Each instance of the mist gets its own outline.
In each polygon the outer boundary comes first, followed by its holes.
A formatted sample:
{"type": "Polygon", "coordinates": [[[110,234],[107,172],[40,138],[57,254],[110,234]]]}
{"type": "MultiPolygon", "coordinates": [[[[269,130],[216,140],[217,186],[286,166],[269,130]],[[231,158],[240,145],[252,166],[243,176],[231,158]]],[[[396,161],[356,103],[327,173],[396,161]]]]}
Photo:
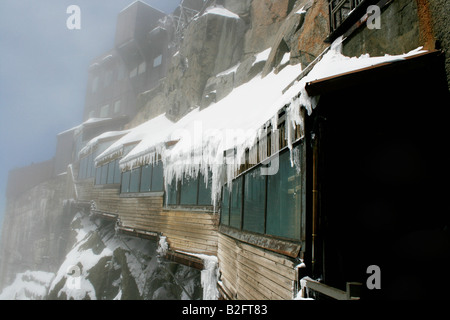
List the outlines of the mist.
{"type": "MultiPolygon", "coordinates": [[[[113,47],[117,14],[134,0],[69,0],[43,0],[39,1],[29,0],[1,0],[0,5],[0,27],[3,31],[0,35],[0,220],[1,229],[6,202],[5,197],[8,173],[12,169],[51,159],[54,155],[56,143],[56,135],[81,123],[84,104],[86,83],[90,61],[113,47]],[[71,4],[80,7],[81,29],[68,30],[66,22],[70,15],[66,10],[71,4]]],[[[145,0],[144,2],[166,13],[172,13],[181,0],[145,0]]]]}

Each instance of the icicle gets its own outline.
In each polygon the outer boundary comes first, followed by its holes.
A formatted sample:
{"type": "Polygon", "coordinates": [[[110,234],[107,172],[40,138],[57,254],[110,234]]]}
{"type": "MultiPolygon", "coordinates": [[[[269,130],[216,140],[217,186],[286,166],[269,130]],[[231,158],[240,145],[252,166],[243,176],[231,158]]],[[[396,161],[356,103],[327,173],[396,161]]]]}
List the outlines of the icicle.
{"type": "Polygon", "coordinates": [[[249,153],[249,164],[256,164],[258,163],[257,159],[258,155],[258,151],[257,144],[254,145],[254,146],[250,148],[249,153]]]}
{"type": "Polygon", "coordinates": [[[262,161],[268,157],[267,150],[267,135],[264,135],[264,136],[260,138],[259,147],[259,160],[262,161]]]}
{"type": "Polygon", "coordinates": [[[277,153],[279,150],[279,135],[280,133],[278,129],[272,132],[271,145],[271,153],[272,155],[277,153]]]}

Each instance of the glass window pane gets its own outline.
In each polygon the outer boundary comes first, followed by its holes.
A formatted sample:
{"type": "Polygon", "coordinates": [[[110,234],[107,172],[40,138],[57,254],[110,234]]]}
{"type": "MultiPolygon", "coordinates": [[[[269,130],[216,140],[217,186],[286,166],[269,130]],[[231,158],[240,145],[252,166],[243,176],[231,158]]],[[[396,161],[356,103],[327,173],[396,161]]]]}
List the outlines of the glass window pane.
{"type": "MultiPolygon", "coordinates": [[[[272,176],[268,176],[267,220],[266,233],[277,236],[300,240],[301,234],[301,177],[295,167],[291,167],[289,152],[284,152],[279,159],[279,170],[277,174],[272,176]]],[[[293,154],[301,155],[301,149],[293,154]]]]}
{"type": "Polygon", "coordinates": [[[150,191],[151,183],[151,177],[152,167],[151,165],[147,165],[143,167],[142,166],[141,181],[140,191],[143,192],[148,192],[150,191]]]}
{"type": "Polygon", "coordinates": [[[139,192],[140,180],[140,175],[141,171],[140,168],[136,168],[131,171],[130,182],[130,187],[129,192],[134,193],[139,192]]]}
{"type": "Polygon", "coordinates": [[[120,184],[121,180],[121,172],[119,164],[119,160],[117,158],[114,162],[114,184],[120,184]]]}
{"type": "Polygon", "coordinates": [[[174,178],[171,184],[167,186],[168,190],[166,191],[167,193],[167,198],[168,196],[167,203],[169,205],[177,205],[177,183],[174,178]]]}
{"type": "Polygon", "coordinates": [[[107,184],[113,184],[114,182],[114,161],[109,163],[108,164],[108,171],[107,184]]]}
{"type": "Polygon", "coordinates": [[[95,165],[95,158],[97,157],[97,153],[93,153],[92,156],[91,160],[92,162],[91,171],[90,175],[91,177],[95,177],[96,168],[95,165]]]}
{"type": "Polygon", "coordinates": [[[105,185],[107,182],[108,165],[109,164],[106,164],[101,167],[101,179],[100,183],[101,185],[105,185]]]}
{"type": "Polygon", "coordinates": [[[265,196],[266,176],[261,174],[259,167],[258,169],[253,170],[246,174],[245,178],[244,199],[244,218],[243,227],[245,230],[259,233],[264,233],[265,203],[265,196]]]}
{"type": "Polygon", "coordinates": [[[232,189],[231,193],[230,214],[230,226],[241,229],[242,207],[242,180],[243,180],[242,176],[237,179],[233,181],[232,189]]]}
{"type": "Polygon", "coordinates": [[[92,159],[93,154],[92,153],[87,157],[87,161],[86,178],[92,177],[91,176],[93,162],[92,159]]]}
{"type": "Polygon", "coordinates": [[[129,185],[131,173],[130,171],[125,171],[127,172],[123,172],[122,176],[121,193],[128,193],[129,191],[129,185]]]}
{"type": "Polygon", "coordinates": [[[211,205],[212,203],[211,189],[212,181],[212,175],[210,172],[208,176],[208,181],[206,185],[204,175],[200,174],[199,175],[199,184],[198,205],[211,205]]]}
{"type": "Polygon", "coordinates": [[[83,180],[85,177],[85,158],[81,159],[79,168],[78,177],[79,180],[83,180]]]}
{"type": "Polygon", "coordinates": [[[96,176],[95,183],[96,185],[100,185],[101,183],[101,167],[97,167],[96,170],[96,176]]]}
{"type": "Polygon", "coordinates": [[[151,187],[151,191],[163,191],[164,189],[163,170],[163,164],[160,160],[158,163],[153,166],[152,177],[151,187]]]}
{"type": "Polygon", "coordinates": [[[198,179],[185,176],[181,184],[180,199],[180,205],[196,205],[197,203],[197,195],[198,179]]]}
{"type": "Polygon", "coordinates": [[[225,225],[229,225],[229,205],[230,193],[228,187],[229,186],[224,186],[222,190],[222,196],[221,215],[221,223],[225,225]]]}

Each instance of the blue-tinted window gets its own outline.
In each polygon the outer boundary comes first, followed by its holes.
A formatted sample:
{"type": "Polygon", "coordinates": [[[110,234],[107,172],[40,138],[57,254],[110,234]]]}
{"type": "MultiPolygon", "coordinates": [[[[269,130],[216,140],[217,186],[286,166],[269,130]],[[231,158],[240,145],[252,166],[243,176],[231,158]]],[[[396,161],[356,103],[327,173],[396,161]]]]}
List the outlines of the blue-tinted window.
{"type": "Polygon", "coordinates": [[[86,178],[88,178],[92,177],[92,176],[91,172],[92,174],[93,158],[93,154],[91,153],[87,158],[87,165],[86,174],[86,178]]]}
{"type": "Polygon", "coordinates": [[[140,176],[141,172],[140,168],[136,168],[131,171],[130,182],[129,192],[132,193],[134,193],[139,192],[140,186],[140,176]]]}
{"type": "Polygon", "coordinates": [[[129,186],[131,174],[130,170],[122,173],[122,178],[121,193],[126,193],[130,192],[129,186]]]}
{"type": "Polygon", "coordinates": [[[208,178],[207,182],[205,182],[205,178],[203,174],[199,174],[198,183],[199,183],[198,196],[198,205],[210,205],[212,204],[211,193],[212,177],[211,172],[208,176],[208,178]]]}
{"type": "Polygon", "coordinates": [[[230,214],[229,209],[230,209],[229,205],[230,199],[230,193],[228,187],[229,186],[224,186],[222,190],[222,194],[221,217],[221,223],[225,225],[229,225],[229,220],[230,214]]]}
{"type": "Polygon", "coordinates": [[[265,192],[266,184],[266,176],[262,174],[258,167],[245,175],[244,200],[244,214],[243,229],[249,231],[260,233],[264,233],[265,204],[266,190],[265,192]]]}
{"type": "Polygon", "coordinates": [[[157,192],[158,191],[164,191],[163,164],[160,160],[158,163],[154,164],[152,172],[152,176],[151,191],[157,192]]]}
{"type": "MultiPolygon", "coordinates": [[[[279,162],[279,170],[277,174],[268,177],[267,219],[266,232],[267,234],[294,239],[300,239],[301,235],[301,177],[295,167],[291,167],[289,151],[280,155],[279,162]]],[[[301,151],[301,147],[296,149],[301,151]]]]}
{"type": "Polygon", "coordinates": [[[101,183],[101,175],[102,169],[101,167],[97,167],[96,170],[96,174],[95,183],[96,185],[100,185],[101,183]]]}
{"type": "Polygon", "coordinates": [[[121,180],[121,172],[119,164],[119,160],[117,158],[114,162],[114,184],[120,184],[121,180]]]}
{"type": "Polygon", "coordinates": [[[109,163],[108,164],[108,171],[107,184],[113,184],[114,182],[114,161],[109,163]]]}
{"type": "Polygon", "coordinates": [[[107,184],[108,165],[109,164],[106,164],[101,167],[101,177],[100,184],[103,185],[107,184]]]}
{"type": "Polygon", "coordinates": [[[241,229],[242,209],[242,184],[243,177],[241,176],[232,182],[231,198],[230,203],[230,226],[241,229]]]}
{"type": "Polygon", "coordinates": [[[141,172],[141,180],[140,191],[143,192],[149,192],[151,189],[151,182],[152,170],[152,166],[150,165],[145,165],[147,166],[143,166],[141,172]]]}
{"type": "Polygon", "coordinates": [[[176,205],[178,204],[177,199],[177,183],[175,179],[174,178],[171,184],[167,186],[167,191],[166,189],[167,195],[167,204],[170,205],[176,205]]]}
{"type": "Polygon", "coordinates": [[[197,193],[198,183],[197,179],[189,177],[190,176],[185,176],[182,182],[181,181],[180,200],[180,205],[196,205],[197,203],[197,193]]]}
{"type": "Polygon", "coordinates": [[[80,160],[80,164],[79,168],[78,179],[81,180],[85,179],[86,175],[85,176],[86,166],[86,158],[84,158],[80,160]]]}

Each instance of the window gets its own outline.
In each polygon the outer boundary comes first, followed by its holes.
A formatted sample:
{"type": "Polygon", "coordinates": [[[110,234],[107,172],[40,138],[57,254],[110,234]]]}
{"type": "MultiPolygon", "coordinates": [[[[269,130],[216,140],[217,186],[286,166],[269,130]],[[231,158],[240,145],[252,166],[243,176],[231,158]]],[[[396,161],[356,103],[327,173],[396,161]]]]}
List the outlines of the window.
{"type": "Polygon", "coordinates": [[[329,0],[330,22],[330,31],[332,32],[336,30],[350,14],[353,10],[363,2],[363,0],[329,0]]]}
{"type": "Polygon", "coordinates": [[[266,176],[261,175],[260,170],[256,169],[250,172],[245,176],[244,199],[244,204],[245,212],[243,224],[244,229],[250,231],[260,233],[264,233],[264,218],[265,210],[266,188],[266,176]]]}
{"type": "Polygon", "coordinates": [[[113,73],[112,70],[109,70],[105,72],[104,81],[103,85],[105,86],[103,87],[109,87],[107,86],[111,85],[113,73]]]}
{"type": "Polygon", "coordinates": [[[163,168],[163,164],[160,160],[158,163],[153,166],[152,175],[152,183],[151,190],[154,191],[164,191],[164,182],[163,175],[164,177],[163,168]]]}
{"type": "Polygon", "coordinates": [[[103,105],[105,106],[101,107],[100,114],[100,118],[104,118],[108,117],[109,113],[109,105],[103,105]]]}
{"type": "Polygon", "coordinates": [[[126,70],[124,65],[120,64],[122,65],[119,65],[117,75],[117,80],[120,81],[124,79],[125,77],[126,70]]]}
{"type": "Polygon", "coordinates": [[[139,192],[140,188],[139,189],[140,183],[141,168],[136,168],[131,171],[130,180],[129,192],[131,193],[135,193],[139,192]]]}
{"type": "Polygon", "coordinates": [[[279,170],[277,174],[272,176],[268,176],[268,186],[267,191],[270,196],[267,201],[267,227],[266,232],[269,234],[282,237],[296,239],[300,239],[300,231],[301,193],[301,178],[295,167],[291,167],[290,160],[290,155],[288,151],[280,155],[279,170]]]}
{"type": "Polygon", "coordinates": [[[99,168],[96,168],[96,174],[95,183],[96,185],[100,185],[101,183],[101,174],[102,170],[101,167],[97,167],[99,168]]]}
{"type": "Polygon", "coordinates": [[[225,225],[229,225],[229,212],[230,196],[230,192],[228,186],[224,186],[222,190],[222,200],[221,211],[221,215],[220,220],[221,218],[221,223],[225,225]]]}
{"type": "Polygon", "coordinates": [[[114,104],[114,112],[115,114],[120,112],[121,104],[121,100],[117,100],[114,104]]]}
{"type": "Polygon", "coordinates": [[[82,158],[80,161],[80,165],[79,169],[78,178],[80,180],[86,179],[86,172],[87,162],[87,158],[82,158]]]}
{"type": "Polygon", "coordinates": [[[108,167],[107,163],[106,165],[101,166],[101,173],[100,184],[102,185],[106,185],[107,183],[108,167]]]}
{"type": "Polygon", "coordinates": [[[115,164],[114,160],[113,162],[110,162],[107,166],[107,184],[113,184],[114,182],[115,164]]]}
{"type": "Polygon", "coordinates": [[[121,193],[128,193],[129,191],[129,185],[130,181],[131,171],[127,171],[122,173],[122,178],[121,193]]]}
{"type": "MultiPolygon", "coordinates": [[[[183,180],[176,183],[174,180],[169,186],[167,192],[167,204],[170,205],[203,206],[208,206],[212,205],[211,200],[211,180],[210,178],[207,184],[203,175],[199,173],[197,177],[193,177],[185,176],[183,180]]],[[[209,173],[209,178],[211,175],[209,173]]]]}
{"type": "MultiPolygon", "coordinates": [[[[261,166],[257,166],[244,173],[233,181],[231,191],[227,186],[223,187],[222,194],[220,223],[241,230],[295,240],[301,240],[302,194],[302,179],[301,170],[297,170],[296,166],[291,167],[290,152],[286,149],[279,154],[279,169],[275,175],[261,175],[261,166]]],[[[293,156],[297,158],[297,166],[302,164],[302,145],[300,144],[293,149],[293,156]]]]}
{"type": "Polygon", "coordinates": [[[134,78],[137,74],[137,67],[133,69],[132,70],[129,75],[130,78],[134,78]]]}
{"type": "Polygon", "coordinates": [[[232,182],[232,187],[230,201],[230,226],[241,229],[242,209],[242,187],[243,175],[232,182]]]}
{"type": "Polygon", "coordinates": [[[152,167],[151,165],[147,165],[143,167],[142,166],[141,177],[141,182],[140,191],[143,192],[147,192],[151,191],[151,181],[152,167]]]}
{"type": "Polygon", "coordinates": [[[143,62],[140,64],[139,63],[138,69],[138,73],[139,75],[145,72],[146,70],[146,63],[145,61],[143,62]]]}
{"type": "MultiPolygon", "coordinates": [[[[120,169],[119,165],[119,161],[117,158],[117,160],[110,162],[99,167],[97,167],[96,171],[96,175],[95,184],[97,185],[101,185],[120,184],[121,180],[120,169]]],[[[94,167],[93,158],[94,160],[94,155],[92,155],[92,167],[94,167]]]]}
{"type": "Polygon", "coordinates": [[[153,67],[155,68],[162,64],[162,55],[160,55],[154,59],[153,63],[153,67]]]}
{"type": "Polygon", "coordinates": [[[212,192],[211,188],[212,182],[212,178],[211,174],[209,174],[208,179],[205,183],[205,178],[202,174],[199,179],[198,200],[198,205],[211,205],[212,194],[210,193],[212,192]]]}
{"type": "Polygon", "coordinates": [[[120,184],[121,180],[121,172],[119,164],[119,159],[116,159],[114,162],[114,178],[113,183],[116,184],[120,184]]]}
{"type": "Polygon", "coordinates": [[[93,93],[97,92],[99,80],[99,77],[98,76],[94,77],[94,78],[92,82],[92,91],[93,93]]]}

